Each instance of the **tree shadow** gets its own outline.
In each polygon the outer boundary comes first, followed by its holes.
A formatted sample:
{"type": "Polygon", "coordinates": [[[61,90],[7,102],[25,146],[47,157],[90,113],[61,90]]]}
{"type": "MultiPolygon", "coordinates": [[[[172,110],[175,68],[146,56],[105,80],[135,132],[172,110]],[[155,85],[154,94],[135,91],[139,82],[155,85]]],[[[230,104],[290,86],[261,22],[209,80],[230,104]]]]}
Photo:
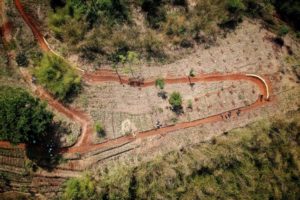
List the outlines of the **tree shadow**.
{"type": "Polygon", "coordinates": [[[178,116],[184,114],[184,111],[182,106],[174,106],[170,108],[172,109],[171,110],[178,116]]]}
{"type": "Polygon", "coordinates": [[[64,127],[59,123],[53,123],[47,132],[45,136],[39,138],[35,143],[31,143],[26,145],[26,155],[30,160],[34,162],[34,164],[32,168],[34,172],[38,167],[39,167],[48,171],[52,171],[60,162],[62,158],[62,156],[59,152],[60,147],[61,145],[60,138],[58,132],[59,131],[66,131],[64,127]]]}
{"type": "Polygon", "coordinates": [[[167,93],[168,92],[163,91],[159,91],[157,94],[157,96],[163,99],[164,100],[166,100],[168,98],[167,93]]]}

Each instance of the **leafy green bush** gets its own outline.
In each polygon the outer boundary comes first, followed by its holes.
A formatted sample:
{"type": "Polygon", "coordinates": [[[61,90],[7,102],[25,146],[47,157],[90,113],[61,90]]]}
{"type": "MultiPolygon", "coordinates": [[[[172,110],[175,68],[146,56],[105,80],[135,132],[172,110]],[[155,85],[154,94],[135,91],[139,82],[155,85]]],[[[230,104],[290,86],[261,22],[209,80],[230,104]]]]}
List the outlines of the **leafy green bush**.
{"type": "Polygon", "coordinates": [[[191,70],[190,68],[189,75],[191,77],[195,77],[195,72],[193,68],[191,70]]]}
{"type": "Polygon", "coordinates": [[[281,26],[278,32],[278,36],[281,37],[285,36],[287,33],[288,35],[289,29],[287,26],[283,25],[284,26],[281,26]]]}
{"type": "Polygon", "coordinates": [[[96,123],[95,128],[97,133],[100,137],[104,137],[105,135],[105,131],[101,123],[97,122],[99,123],[96,123]]]}
{"type": "Polygon", "coordinates": [[[233,13],[235,13],[241,11],[245,9],[245,6],[242,0],[228,0],[227,3],[228,10],[233,13]]]}
{"type": "MultiPolygon", "coordinates": [[[[104,23],[113,24],[121,21],[125,21],[129,19],[128,9],[126,5],[123,0],[96,0],[89,2],[82,0],[67,0],[64,5],[60,3],[56,8],[53,13],[50,14],[49,19],[50,28],[57,34],[60,35],[64,32],[69,30],[65,26],[77,28],[76,24],[82,24],[81,29],[83,29],[88,24],[89,28],[91,28],[97,23],[104,23]],[[76,25],[70,25],[70,22],[74,23],[76,25]],[[87,22],[86,24],[81,22],[87,22]]],[[[76,31],[80,32],[80,30],[76,31]]]]}
{"type": "Polygon", "coordinates": [[[91,200],[96,199],[96,197],[95,186],[93,181],[91,181],[91,177],[86,175],[86,176],[83,177],[78,179],[69,179],[65,184],[65,188],[66,188],[62,196],[62,200],[91,200]]]}
{"type": "Polygon", "coordinates": [[[79,76],[75,73],[73,68],[70,66],[62,59],[55,55],[49,54],[45,54],[42,59],[39,66],[35,69],[34,73],[36,77],[38,82],[41,84],[60,100],[65,101],[70,100],[70,98],[78,93],[81,87],[81,80],[79,76]]]}
{"type": "Polygon", "coordinates": [[[6,86],[0,86],[0,140],[6,140],[14,144],[23,143],[21,142],[34,144],[39,142],[45,136],[48,129],[52,122],[53,114],[46,110],[46,104],[43,103],[29,95],[30,94],[22,89],[18,88],[14,88],[6,86]]]}
{"type": "Polygon", "coordinates": [[[170,95],[169,100],[169,102],[173,109],[173,110],[177,111],[175,110],[180,110],[182,107],[182,98],[179,92],[174,92],[170,95]]]}
{"type": "Polygon", "coordinates": [[[186,106],[190,109],[193,109],[193,106],[191,98],[189,101],[188,99],[188,106],[186,106]]]}
{"type": "Polygon", "coordinates": [[[164,79],[162,78],[158,78],[157,80],[156,78],[155,85],[155,86],[160,88],[162,91],[164,89],[165,83],[164,79]]]}

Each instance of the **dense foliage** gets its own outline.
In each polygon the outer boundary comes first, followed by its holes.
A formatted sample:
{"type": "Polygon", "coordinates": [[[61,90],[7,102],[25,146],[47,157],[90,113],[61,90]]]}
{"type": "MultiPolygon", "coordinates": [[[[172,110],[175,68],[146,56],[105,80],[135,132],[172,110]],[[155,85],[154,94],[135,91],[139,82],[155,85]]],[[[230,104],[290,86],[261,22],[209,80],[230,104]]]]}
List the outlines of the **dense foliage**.
{"type": "Polygon", "coordinates": [[[51,124],[53,115],[50,112],[46,110],[46,105],[38,100],[29,95],[30,94],[22,89],[18,88],[14,88],[6,86],[0,86],[0,140],[6,140],[14,144],[22,143],[26,143],[33,144],[37,143],[45,136],[48,129],[51,124]]]}
{"type": "Polygon", "coordinates": [[[84,32],[91,28],[97,24],[106,23],[113,24],[120,21],[125,21],[128,19],[128,15],[127,8],[122,0],[95,0],[91,1],[77,0],[68,0],[64,3],[53,3],[51,4],[54,9],[53,13],[50,16],[49,22],[50,26],[55,33],[58,38],[63,39],[68,36],[73,38],[73,42],[78,42],[83,36],[84,32]],[[81,22],[81,29],[77,30],[69,23],[77,23],[83,19],[87,24],[81,22]],[[68,29],[64,29],[67,25],[68,29]]]}
{"type": "Polygon", "coordinates": [[[286,21],[293,25],[296,29],[300,30],[300,1],[298,0],[275,0],[275,6],[278,11],[286,21]]]}
{"type": "Polygon", "coordinates": [[[62,59],[57,56],[49,54],[45,54],[40,63],[40,65],[36,68],[34,73],[39,83],[43,85],[47,89],[60,100],[69,100],[73,95],[78,93],[80,89],[81,81],[80,77],[75,73],[73,68],[72,68],[62,59]]]}
{"type": "Polygon", "coordinates": [[[170,95],[169,100],[169,102],[173,109],[174,110],[176,111],[177,110],[181,109],[182,105],[182,97],[180,93],[178,92],[174,92],[170,95]]]}
{"type": "Polygon", "coordinates": [[[153,161],[141,165],[137,167],[132,167],[121,165],[102,171],[100,176],[94,175],[89,177],[88,182],[86,177],[68,182],[63,196],[72,199],[174,199],[267,199],[285,199],[296,200],[300,194],[300,164],[299,160],[300,144],[299,136],[300,130],[299,115],[292,121],[288,121],[276,120],[271,123],[267,121],[262,121],[255,123],[248,127],[235,130],[219,138],[213,143],[202,144],[197,146],[170,153],[153,161]],[[77,184],[70,184],[73,182],[77,182],[77,184]],[[84,186],[77,186],[81,184],[84,186]],[[81,188],[88,188],[87,190],[81,188]]]}
{"type": "Polygon", "coordinates": [[[90,182],[90,177],[86,175],[86,176],[80,179],[71,179],[66,182],[66,190],[63,196],[62,197],[63,200],[82,200],[86,199],[87,200],[91,198],[95,195],[95,186],[93,182],[91,180],[90,182]]]}

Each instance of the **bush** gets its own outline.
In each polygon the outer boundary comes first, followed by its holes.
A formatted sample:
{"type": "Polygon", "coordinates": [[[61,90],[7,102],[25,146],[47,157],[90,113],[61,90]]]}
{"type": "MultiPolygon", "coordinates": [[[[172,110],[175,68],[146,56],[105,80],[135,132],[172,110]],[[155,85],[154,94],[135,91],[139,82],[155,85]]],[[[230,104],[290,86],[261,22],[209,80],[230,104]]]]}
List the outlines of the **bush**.
{"type": "Polygon", "coordinates": [[[299,24],[300,18],[300,5],[299,1],[293,0],[285,0],[287,1],[279,0],[275,0],[274,3],[275,6],[277,10],[281,15],[284,19],[286,21],[292,25],[297,29],[295,30],[300,30],[300,22],[299,24]]]}
{"type": "Polygon", "coordinates": [[[228,9],[231,13],[235,13],[240,11],[245,10],[245,6],[241,0],[228,0],[227,3],[227,7],[228,9]]]}
{"type": "Polygon", "coordinates": [[[27,67],[29,63],[29,62],[25,53],[21,52],[23,53],[18,53],[16,57],[16,61],[18,65],[18,66],[27,67]]]}
{"type": "Polygon", "coordinates": [[[164,89],[165,83],[164,79],[162,78],[158,78],[157,80],[156,78],[155,85],[155,86],[160,88],[162,91],[164,89]]]}
{"type": "Polygon", "coordinates": [[[189,75],[191,77],[195,77],[195,72],[193,68],[191,70],[190,68],[189,75]]]}
{"type": "Polygon", "coordinates": [[[44,86],[47,89],[56,97],[60,100],[65,101],[70,100],[70,98],[78,93],[81,87],[81,79],[67,63],[57,56],[48,54],[45,54],[40,62],[40,66],[36,68],[34,73],[36,77],[38,82],[44,86]]]}
{"type": "Polygon", "coordinates": [[[176,111],[181,109],[182,107],[182,98],[179,92],[174,92],[170,95],[169,102],[173,109],[174,110],[176,111]]]}
{"type": "Polygon", "coordinates": [[[99,123],[96,123],[95,128],[97,133],[100,137],[104,137],[105,135],[105,131],[101,123],[97,122],[99,123]]]}
{"type": "Polygon", "coordinates": [[[160,27],[160,23],[166,20],[166,12],[164,8],[162,0],[142,0],[142,4],[141,6],[143,11],[147,13],[147,19],[151,27],[156,29],[160,27]]]}
{"type": "Polygon", "coordinates": [[[51,125],[53,116],[50,112],[46,110],[46,104],[43,103],[29,95],[30,94],[22,89],[18,88],[14,88],[6,86],[0,86],[0,140],[6,140],[14,144],[23,143],[35,144],[40,142],[45,135],[51,125]]]}
{"type": "Polygon", "coordinates": [[[189,101],[188,99],[188,106],[186,106],[190,109],[193,109],[193,106],[191,98],[189,101]]]}
{"type": "Polygon", "coordinates": [[[288,35],[289,29],[287,26],[283,25],[284,26],[281,26],[278,32],[278,36],[281,37],[285,36],[287,33],[288,35]]]}
{"type": "Polygon", "coordinates": [[[68,180],[65,184],[65,190],[62,196],[62,199],[65,200],[91,200],[96,199],[95,194],[95,186],[93,181],[91,181],[91,177],[90,177],[86,175],[85,177],[76,179],[73,178],[68,180]]]}

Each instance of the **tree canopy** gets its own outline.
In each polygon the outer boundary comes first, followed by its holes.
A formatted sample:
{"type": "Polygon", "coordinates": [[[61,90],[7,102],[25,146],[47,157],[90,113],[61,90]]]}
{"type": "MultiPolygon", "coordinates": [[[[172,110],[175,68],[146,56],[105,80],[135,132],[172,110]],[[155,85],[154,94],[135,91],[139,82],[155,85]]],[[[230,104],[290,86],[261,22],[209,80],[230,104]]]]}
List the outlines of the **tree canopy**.
{"type": "Polygon", "coordinates": [[[39,83],[47,89],[60,100],[69,100],[70,96],[74,95],[80,90],[81,80],[80,78],[68,64],[62,59],[55,55],[45,54],[40,63],[40,66],[35,70],[35,74],[39,83]]]}
{"type": "Polygon", "coordinates": [[[24,90],[20,88],[14,88],[7,86],[0,86],[0,140],[6,140],[14,144],[22,143],[37,144],[46,133],[48,129],[52,122],[53,117],[52,113],[46,110],[46,104],[42,102],[38,99],[32,97],[29,93],[24,90]]]}
{"type": "Polygon", "coordinates": [[[173,92],[170,97],[169,99],[169,103],[170,103],[174,110],[177,109],[181,108],[182,100],[182,98],[179,92],[173,92]]]}

